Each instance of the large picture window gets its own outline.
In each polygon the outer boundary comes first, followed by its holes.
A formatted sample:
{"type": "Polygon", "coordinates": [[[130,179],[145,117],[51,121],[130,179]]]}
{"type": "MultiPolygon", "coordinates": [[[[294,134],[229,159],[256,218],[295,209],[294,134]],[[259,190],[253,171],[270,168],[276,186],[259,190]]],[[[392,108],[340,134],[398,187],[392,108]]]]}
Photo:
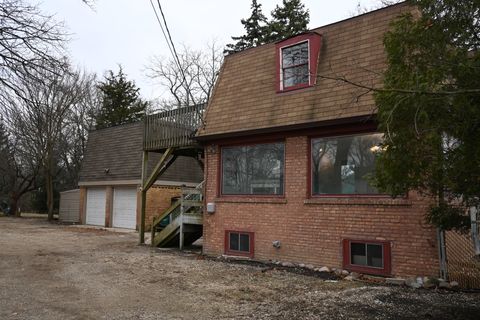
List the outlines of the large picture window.
{"type": "Polygon", "coordinates": [[[382,139],[382,134],[375,133],[312,139],[311,152],[312,195],[337,194],[374,194],[378,193],[376,189],[369,184],[367,177],[375,171],[375,152],[382,139]]]}
{"type": "Polygon", "coordinates": [[[284,143],[268,143],[262,144],[228,147],[222,147],[222,178],[221,193],[227,195],[282,195],[284,186],[284,143]]]}

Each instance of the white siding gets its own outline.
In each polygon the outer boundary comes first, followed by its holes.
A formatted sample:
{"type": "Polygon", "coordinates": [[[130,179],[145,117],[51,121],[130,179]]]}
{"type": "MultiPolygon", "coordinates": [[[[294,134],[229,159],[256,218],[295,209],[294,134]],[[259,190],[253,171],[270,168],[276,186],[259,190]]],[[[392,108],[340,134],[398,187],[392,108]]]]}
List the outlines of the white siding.
{"type": "Polygon", "coordinates": [[[77,188],[76,190],[65,191],[60,193],[59,217],[59,221],[66,222],[79,222],[80,218],[80,192],[77,188]]]}

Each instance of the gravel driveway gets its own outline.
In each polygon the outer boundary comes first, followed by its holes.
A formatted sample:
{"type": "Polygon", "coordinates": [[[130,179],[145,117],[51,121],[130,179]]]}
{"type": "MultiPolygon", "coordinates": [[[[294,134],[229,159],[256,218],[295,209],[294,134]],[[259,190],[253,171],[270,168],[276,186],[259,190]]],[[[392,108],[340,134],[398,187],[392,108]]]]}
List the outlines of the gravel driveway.
{"type": "Polygon", "coordinates": [[[20,219],[0,217],[0,319],[63,319],[297,319],[480,319],[480,294],[422,290],[370,285],[364,283],[343,281],[332,283],[317,278],[279,270],[210,260],[193,253],[183,253],[173,250],[152,250],[148,247],[137,245],[137,235],[133,233],[119,233],[51,224],[39,219],[20,219]]]}

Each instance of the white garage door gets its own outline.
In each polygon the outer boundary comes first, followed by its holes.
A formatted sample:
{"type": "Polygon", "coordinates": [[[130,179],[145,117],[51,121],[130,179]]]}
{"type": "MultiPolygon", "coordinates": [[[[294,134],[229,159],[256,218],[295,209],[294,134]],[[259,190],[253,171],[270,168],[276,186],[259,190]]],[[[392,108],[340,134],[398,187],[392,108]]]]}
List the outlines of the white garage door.
{"type": "Polygon", "coordinates": [[[137,196],[137,192],[136,188],[114,188],[113,211],[113,217],[112,226],[115,227],[121,228],[136,229],[136,218],[137,196]]]}
{"type": "Polygon", "coordinates": [[[88,188],[87,191],[86,219],[86,224],[91,225],[105,226],[105,215],[106,201],[105,188],[88,188]]]}

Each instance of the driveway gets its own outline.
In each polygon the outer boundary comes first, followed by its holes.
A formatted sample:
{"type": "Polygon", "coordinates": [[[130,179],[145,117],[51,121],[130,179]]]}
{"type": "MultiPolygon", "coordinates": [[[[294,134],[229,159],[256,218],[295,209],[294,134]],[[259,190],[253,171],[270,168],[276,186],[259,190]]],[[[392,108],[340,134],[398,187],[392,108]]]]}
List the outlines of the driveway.
{"type": "Polygon", "coordinates": [[[207,259],[195,253],[181,253],[175,250],[161,250],[137,245],[137,235],[133,233],[120,233],[51,224],[39,219],[24,219],[0,217],[0,319],[43,319],[215,319],[478,319],[480,312],[480,294],[443,291],[432,291],[370,285],[359,282],[331,282],[282,270],[268,269],[257,266],[229,263],[207,259]]]}

